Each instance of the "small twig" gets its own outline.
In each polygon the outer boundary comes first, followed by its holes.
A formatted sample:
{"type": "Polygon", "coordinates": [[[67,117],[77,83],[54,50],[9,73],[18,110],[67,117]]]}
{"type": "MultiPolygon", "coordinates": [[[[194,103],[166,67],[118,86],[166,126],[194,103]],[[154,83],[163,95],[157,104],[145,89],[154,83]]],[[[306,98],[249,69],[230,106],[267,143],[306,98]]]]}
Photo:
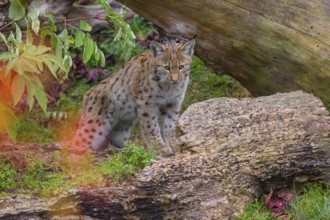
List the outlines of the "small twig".
{"type": "Polygon", "coordinates": [[[0,30],[1,31],[7,27],[13,24],[15,22],[13,21],[12,21],[7,24],[1,27],[0,30]]]}
{"type": "Polygon", "coordinates": [[[66,19],[60,21],[54,22],[57,24],[62,23],[66,23],[70,22],[83,20],[88,19],[104,20],[105,20],[107,19],[98,18],[98,15],[95,16],[81,17],[80,18],[66,19]]]}

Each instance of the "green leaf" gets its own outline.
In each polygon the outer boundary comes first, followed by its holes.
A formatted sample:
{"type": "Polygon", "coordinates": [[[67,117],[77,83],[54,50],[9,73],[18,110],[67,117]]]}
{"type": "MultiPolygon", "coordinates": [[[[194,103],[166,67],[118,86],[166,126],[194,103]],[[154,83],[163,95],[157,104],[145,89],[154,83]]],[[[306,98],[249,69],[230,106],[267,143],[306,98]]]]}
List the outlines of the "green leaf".
{"type": "Polygon", "coordinates": [[[86,34],[81,31],[79,29],[76,31],[75,40],[75,46],[76,48],[82,46],[85,40],[86,34]]]}
{"type": "Polygon", "coordinates": [[[62,57],[62,48],[63,48],[60,40],[55,33],[52,33],[50,34],[51,38],[51,43],[52,47],[55,52],[55,55],[58,57],[62,57]]]}
{"type": "Polygon", "coordinates": [[[44,90],[43,89],[43,88],[38,87],[36,88],[36,92],[35,96],[37,101],[44,112],[45,114],[47,111],[47,105],[48,101],[44,90]]]}
{"type": "Polygon", "coordinates": [[[8,46],[7,40],[5,36],[5,35],[0,32],[0,38],[6,45],[9,50],[9,44],[8,46]]]}
{"type": "Polygon", "coordinates": [[[43,59],[44,64],[45,64],[55,78],[57,78],[57,72],[59,68],[47,59],[43,59]]]}
{"type": "Polygon", "coordinates": [[[95,49],[94,53],[95,59],[98,63],[99,62],[100,58],[101,57],[99,48],[98,48],[96,43],[94,43],[94,47],[95,49]]]}
{"type": "Polygon", "coordinates": [[[22,5],[20,0],[10,0],[10,4],[11,2],[9,9],[9,16],[13,21],[17,21],[22,19],[25,15],[26,11],[25,7],[22,5]]]}
{"type": "MultiPolygon", "coordinates": [[[[64,66],[67,70],[69,70],[71,68],[72,64],[72,57],[69,55],[65,55],[64,58],[64,62],[63,60],[64,66]]],[[[66,78],[67,78],[67,74],[63,77],[66,78]]],[[[67,72],[68,72],[68,71],[64,71],[67,72]]]]}
{"type": "Polygon", "coordinates": [[[39,33],[40,27],[40,21],[38,17],[39,17],[39,13],[40,13],[38,9],[34,8],[36,9],[31,10],[28,14],[28,16],[31,20],[31,27],[33,31],[37,34],[39,33]]]}
{"type": "Polygon", "coordinates": [[[67,29],[65,29],[57,36],[60,38],[64,40],[66,40],[68,36],[68,32],[67,29]]]}
{"type": "Polygon", "coordinates": [[[33,37],[30,29],[27,29],[26,32],[26,44],[32,44],[33,42],[33,37]]]}
{"type": "Polygon", "coordinates": [[[17,57],[9,61],[6,67],[5,74],[6,75],[11,72],[11,71],[14,67],[18,61],[20,59],[17,57]]]}
{"type": "Polygon", "coordinates": [[[105,65],[105,58],[104,53],[100,50],[99,49],[100,59],[100,64],[103,68],[105,65]]]}
{"type": "Polygon", "coordinates": [[[11,89],[11,93],[13,98],[14,104],[15,105],[19,102],[25,90],[25,81],[23,77],[17,74],[16,74],[12,82],[11,89]]]}
{"type": "Polygon", "coordinates": [[[54,16],[52,14],[48,13],[47,13],[43,15],[49,19],[49,24],[48,28],[52,31],[55,32],[57,31],[57,27],[55,23],[54,16]]]}
{"type": "Polygon", "coordinates": [[[0,60],[8,60],[12,58],[18,57],[18,55],[16,53],[12,52],[4,52],[0,54],[0,60]]]}
{"type": "Polygon", "coordinates": [[[17,24],[15,22],[16,30],[16,38],[17,42],[22,42],[22,34],[21,30],[17,24]]]}
{"type": "Polygon", "coordinates": [[[80,21],[80,25],[79,28],[84,31],[90,32],[92,29],[91,25],[89,24],[85,21],[80,21]]]}
{"type": "Polygon", "coordinates": [[[88,35],[86,38],[84,45],[83,58],[83,62],[86,63],[89,61],[94,52],[94,43],[90,36],[88,35]]]}

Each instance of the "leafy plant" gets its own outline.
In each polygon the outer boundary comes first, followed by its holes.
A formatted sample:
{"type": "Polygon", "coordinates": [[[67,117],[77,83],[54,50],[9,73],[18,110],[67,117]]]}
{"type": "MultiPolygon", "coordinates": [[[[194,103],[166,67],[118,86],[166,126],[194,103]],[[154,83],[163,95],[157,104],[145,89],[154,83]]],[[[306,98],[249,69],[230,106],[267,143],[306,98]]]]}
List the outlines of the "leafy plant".
{"type": "Polygon", "coordinates": [[[119,152],[111,156],[107,159],[103,161],[99,164],[101,171],[109,177],[117,181],[121,180],[122,178],[126,177],[135,173],[139,170],[143,168],[152,160],[154,152],[151,150],[146,150],[142,147],[130,141],[127,141],[124,148],[119,152]]]}
{"type": "Polygon", "coordinates": [[[131,55],[132,49],[136,47],[135,46],[134,39],[135,41],[135,36],[133,32],[130,27],[130,25],[125,22],[124,19],[123,14],[124,16],[125,11],[121,9],[120,13],[118,14],[113,11],[110,6],[107,0],[97,0],[97,1],[102,7],[104,9],[108,12],[105,16],[105,19],[112,22],[114,29],[114,36],[113,40],[121,49],[122,47],[122,54],[120,57],[125,60],[127,60],[131,55]]]}
{"type": "MultiPolygon", "coordinates": [[[[27,95],[27,101],[30,111],[36,101],[44,112],[47,113],[47,99],[43,84],[40,79],[40,74],[49,71],[57,80],[62,81],[67,78],[72,65],[72,59],[69,50],[72,48],[83,48],[83,62],[86,63],[91,61],[104,67],[105,61],[104,54],[93,40],[90,34],[92,28],[86,21],[81,21],[78,28],[72,26],[65,22],[65,26],[61,33],[57,35],[57,28],[53,16],[50,14],[43,15],[48,19],[43,23],[39,18],[39,11],[35,9],[26,14],[27,1],[10,0],[9,16],[15,22],[25,20],[27,29],[24,41],[22,32],[19,26],[15,24],[15,33],[11,32],[7,37],[0,32],[0,39],[5,43],[8,51],[0,54],[0,82],[11,89],[12,101],[15,106],[22,98],[25,92],[27,95]],[[68,26],[76,29],[75,33],[69,35],[68,26]],[[44,25],[46,21],[48,25],[44,25]]],[[[107,12],[104,19],[113,24],[115,32],[115,36],[114,41],[118,42],[125,50],[122,57],[129,58],[131,49],[136,45],[132,42],[135,37],[129,26],[125,22],[123,18],[123,10],[119,15],[112,11],[109,4],[106,0],[97,0],[107,12]]],[[[0,110],[4,115],[9,116],[7,120],[3,120],[0,124],[0,132],[4,131],[8,133],[13,140],[16,136],[15,126],[17,123],[17,119],[11,110],[7,107],[9,103],[0,99],[0,110]]],[[[102,19],[98,15],[95,19],[102,19]]]]}
{"type": "Polygon", "coordinates": [[[5,163],[1,158],[0,160],[0,192],[3,191],[9,190],[15,187],[16,187],[16,182],[17,174],[15,170],[11,164],[5,163]]]}

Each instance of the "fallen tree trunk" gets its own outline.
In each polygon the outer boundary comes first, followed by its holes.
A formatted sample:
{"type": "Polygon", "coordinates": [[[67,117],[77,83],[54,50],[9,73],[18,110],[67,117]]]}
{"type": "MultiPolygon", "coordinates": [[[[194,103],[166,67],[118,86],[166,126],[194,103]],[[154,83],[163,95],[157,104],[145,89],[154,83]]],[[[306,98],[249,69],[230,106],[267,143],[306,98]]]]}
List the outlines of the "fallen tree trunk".
{"type": "Polygon", "coordinates": [[[129,186],[103,188],[91,190],[83,189],[72,191],[58,198],[49,201],[29,197],[22,201],[20,197],[0,199],[1,208],[0,217],[6,216],[10,219],[30,213],[34,216],[51,217],[58,219],[73,219],[79,216],[103,219],[186,219],[230,219],[249,201],[260,196],[267,185],[271,184],[276,187],[280,184],[287,186],[294,182],[299,183],[317,180],[326,179],[330,166],[330,118],[329,113],[318,98],[304,92],[293,92],[286,94],[278,94],[267,97],[253,98],[248,98],[240,100],[228,98],[213,99],[192,105],[180,118],[179,123],[181,134],[179,141],[181,152],[170,158],[166,158],[155,162],[136,175],[135,181],[129,186]]]}
{"type": "Polygon", "coordinates": [[[196,35],[196,54],[205,61],[207,65],[219,72],[228,74],[235,78],[255,96],[268,95],[278,92],[285,92],[297,90],[303,90],[314,94],[330,103],[330,63],[328,62],[330,54],[330,30],[329,26],[330,20],[330,5],[328,1],[291,0],[287,1],[249,0],[240,1],[234,0],[217,1],[205,0],[186,1],[188,0],[174,1],[166,0],[162,1],[154,0],[119,0],[131,9],[154,23],[169,32],[192,37],[196,35]]]}

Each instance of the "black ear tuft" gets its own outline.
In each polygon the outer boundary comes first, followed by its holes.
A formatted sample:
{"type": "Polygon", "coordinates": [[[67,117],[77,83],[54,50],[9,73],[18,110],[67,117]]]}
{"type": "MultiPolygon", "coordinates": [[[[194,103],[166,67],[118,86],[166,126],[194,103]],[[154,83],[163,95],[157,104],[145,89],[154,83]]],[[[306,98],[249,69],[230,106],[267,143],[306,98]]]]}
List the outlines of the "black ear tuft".
{"type": "Polygon", "coordinates": [[[150,44],[150,49],[154,57],[157,57],[163,54],[165,50],[164,49],[161,44],[157,43],[156,41],[152,41],[150,44]]]}
{"type": "Polygon", "coordinates": [[[194,52],[195,40],[193,39],[189,41],[184,44],[181,48],[182,51],[186,54],[190,56],[192,56],[194,52]]]}

